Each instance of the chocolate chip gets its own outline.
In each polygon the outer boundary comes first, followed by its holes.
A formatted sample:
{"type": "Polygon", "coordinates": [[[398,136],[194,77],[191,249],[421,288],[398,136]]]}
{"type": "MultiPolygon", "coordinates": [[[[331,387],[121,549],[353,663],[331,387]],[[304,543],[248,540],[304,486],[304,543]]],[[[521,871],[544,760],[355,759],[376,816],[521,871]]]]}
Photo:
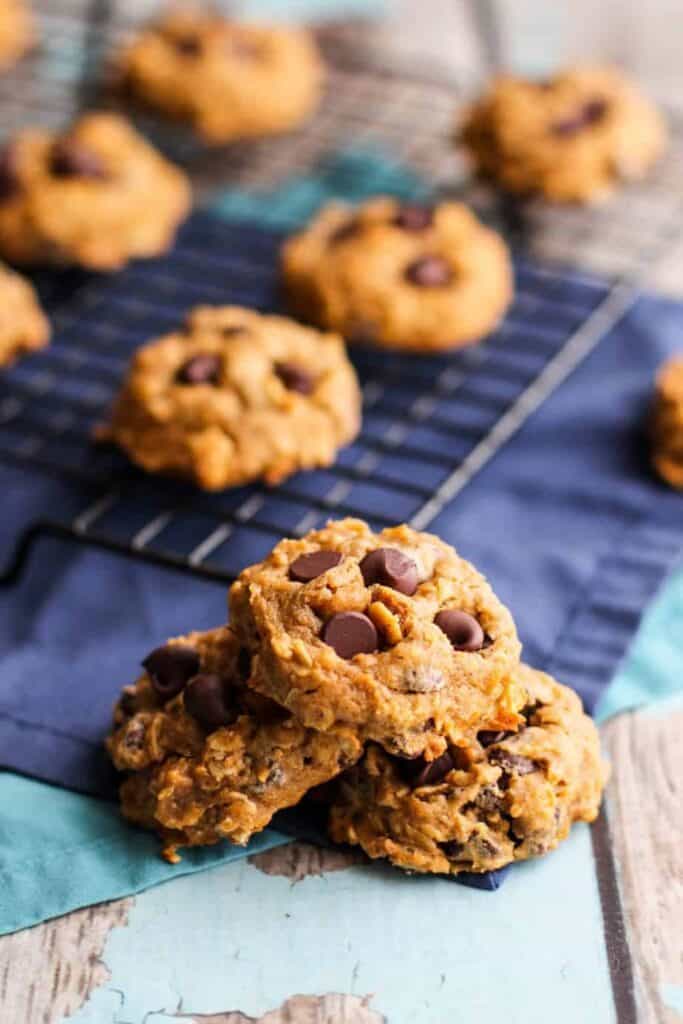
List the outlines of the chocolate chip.
{"type": "Polygon", "coordinates": [[[202,42],[200,36],[187,33],[189,34],[175,37],[173,42],[176,51],[184,56],[196,56],[200,54],[202,49],[202,42]]]}
{"type": "Polygon", "coordinates": [[[434,211],[432,207],[413,204],[406,204],[401,206],[394,219],[394,224],[402,229],[410,231],[423,231],[433,223],[434,211]]]}
{"type": "Polygon", "coordinates": [[[144,744],[146,732],[145,722],[138,719],[133,719],[128,724],[125,731],[123,739],[123,745],[126,750],[133,751],[139,751],[144,748],[144,744]]]}
{"type": "Polygon", "coordinates": [[[342,559],[341,553],[327,550],[321,550],[300,555],[291,565],[289,571],[289,578],[296,582],[307,583],[339,564],[342,559]]]}
{"type": "Polygon", "coordinates": [[[247,328],[243,325],[226,325],[221,330],[222,335],[225,337],[232,337],[247,333],[247,328]]]}
{"type": "Polygon", "coordinates": [[[487,730],[483,730],[477,733],[477,739],[481,746],[485,748],[503,741],[504,739],[512,734],[511,732],[487,730]]]}
{"type": "Polygon", "coordinates": [[[6,145],[0,152],[0,201],[5,201],[15,196],[21,189],[21,184],[18,173],[16,149],[11,145],[6,145]]]}
{"type": "Polygon", "coordinates": [[[596,98],[585,103],[573,116],[555,122],[550,126],[554,135],[567,137],[576,134],[584,128],[596,123],[604,117],[608,108],[608,102],[602,99],[596,98]]]}
{"type": "Polygon", "coordinates": [[[199,722],[208,732],[230,724],[236,720],[237,713],[231,699],[229,684],[219,676],[211,674],[197,675],[188,682],[184,694],[184,705],[189,714],[199,722]]]}
{"type": "Polygon", "coordinates": [[[361,230],[359,222],[354,218],[349,218],[333,230],[328,239],[329,243],[333,245],[338,244],[359,235],[361,230]]]}
{"type": "Polygon", "coordinates": [[[485,633],[476,619],[464,611],[452,609],[447,609],[438,613],[434,620],[435,624],[445,633],[455,650],[472,652],[481,650],[485,642],[485,633]]]}
{"type": "Polygon", "coordinates": [[[322,635],[323,641],[332,647],[338,656],[347,660],[360,653],[372,653],[378,649],[378,638],[377,631],[372,621],[362,613],[356,612],[343,612],[335,615],[325,625],[322,635]]]}
{"type": "Polygon", "coordinates": [[[314,389],[315,383],[314,379],[308,372],[297,366],[289,363],[277,363],[274,371],[286,388],[304,395],[310,395],[314,389]]]}
{"type": "Polygon", "coordinates": [[[65,138],[55,142],[52,148],[50,160],[50,170],[56,177],[80,177],[92,179],[103,179],[107,177],[107,173],[98,154],[80,144],[73,139],[65,138]]]}
{"type": "Polygon", "coordinates": [[[408,266],[405,271],[405,277],[411,283],[421,287],[442,287],[448,285],[453,277],[453,272],[448,262],[440,256],[428,255],[417,259],[408,266]]]}
{"type": "Polygon", "coordinates": [[[457,757],[450,751],[446,751],[433,761],[425,761],[424,757],[415,758],[411,761],[398,761],[398,770],[404,782],[408,782],[416,790],[419,785],[435,785],[457,767],[457,757]]]}
{"type": "Polygon", "coordinates": [[[187,645],[178,644],[161,646],[152,651],[143,661],[142,665],[149,675],[155,692],[163,699],[167,700],[179,693],[190,679],[198,673],[200,665],[199,657],[195,649],[187,645]]]}
{"type": "Polygon", "coordinates": [[[529,758],[501,749],[494,749],[489,753],[488,758],[491,763],[500,766],[505,772],[522,776],[538,770],[539,768],[538,764],[529,758]]]}
{"type": "Polygon", "coordinates": [[[456,840],[451,840],[439,843],[439,847],[448,859],[457,859],[461,856],[465,849],[465,844],[456,840]]]}
{"type": "Polygon", "coordinates": [[[380,548],[368,553],[360,562],[360,568],[366,587],[377,583],[394,589],[408,596],[412,595],[417,588],[418,580],[418,573],[416,564],[413,560],[398,549],[390,548],[380,548]]]}
{"type": "Polygon", "coordinates": [[[189,385],[214,385],[218,384],[221,368],[221,360],[218,355],[210,353],[200,353],[187,361],[179,370],[177,374],[178,382],[189,385]]]}

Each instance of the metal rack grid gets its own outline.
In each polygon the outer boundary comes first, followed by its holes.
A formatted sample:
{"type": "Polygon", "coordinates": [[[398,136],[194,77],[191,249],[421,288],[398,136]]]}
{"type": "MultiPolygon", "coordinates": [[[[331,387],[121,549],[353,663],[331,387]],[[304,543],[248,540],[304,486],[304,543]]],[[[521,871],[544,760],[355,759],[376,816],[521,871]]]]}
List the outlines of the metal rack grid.
{"type": "MultiPolygon", "coordinates": [[[[276,234],[245,226],[229,226],[199,213],[186,225],[172,254],[135,266],[105,281],[77,272],[37,280],[53,315],[55,338],[51,347],[3,375],[0,381],[0,458],[68,479],[82,503],[75,515],[32,524],[22,537],[4,579],[15,578],[36,536],[49,533],[215,579],[230,580],[240,568],[245,543],[255,558],[284,534],[301,534],[329,516],[357,515],[380,527],[401,519],[425,528],[589,352],[635,300],[638,277],[677,236],[683,193],[677,174],[680,144],[649,180],[603,210],[551,212],[540,204],[512,208],[458,177],[450,139],[455,83],[416,70],[388,68],[369,56],[369,48],[353,47],[348,30],[338,45],[332,32],[324,40],[332,80],[322,111],[303,131],[285,139],[206,153],[175,130],[151,124],[157,140],[187,166],[204,194],[217,183],[264,186],[306,169],[333,147],[378,145],[422,172],[442,194],[463,194],[529,252],[551,241],[553,258],[599,253],[613,275],[608,282],[518,256],[516,301],[502,325],[484,344],[461,352],[427,359],[356,349],[352,352],[364,390],[364,426],[360,437],[330,469],[296,476],[273,491],[259,485],[207,496],[189,486],[139,475],[118,453],[92,447],[91,428],[102,419],[133,349],[176,324],[188,307],[199,302],[238,302],[266,310],[276,305],[276,234]]],[[[50,47],[19,68],[27,88],[18,91],[9,79],[0,89],[0,109],[6,117],[25,121],[34,112],[59,125],[96,94],[93,56],[128,29],[112,17],[113,4],[69,2],[54,17],[50,47]],[[55,40],[68,38],[81,55],[53,81],[55,40]],[[2,88],[10,91],[16,105],[3,105],[2,88]]]]}

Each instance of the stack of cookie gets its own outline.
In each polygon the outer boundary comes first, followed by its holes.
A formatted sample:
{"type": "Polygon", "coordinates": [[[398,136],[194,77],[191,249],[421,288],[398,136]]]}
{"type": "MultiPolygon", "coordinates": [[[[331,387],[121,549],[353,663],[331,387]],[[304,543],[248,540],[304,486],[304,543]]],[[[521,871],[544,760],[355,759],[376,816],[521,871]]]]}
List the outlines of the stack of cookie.
{"type": "Polygon", "coordinates": [[[107,747],[117,767],[127,775],[121,789],[122,811],[130,820],[160,832],[166,857],[175,861],[177,847],[212,843],[225,839],[242,844],[268,824],[276,810],[295,805],[323,782],[332,840],[360,845],[370,857],[384,857],[401,868],[436,873],[482,872],[547,852],[566,837],[573,821],[595,819],[606,776],[595,729],[573,691],[519,662],[520,646],[512,617],[480,573],[437,537],[400,526],[375,534],[362,521],[346,519],[297,540],[282,540],[263,562],[245,569],[230,591],[231,625],[171,641],[145,658],[144,673],[119,699],[107,747]]]}

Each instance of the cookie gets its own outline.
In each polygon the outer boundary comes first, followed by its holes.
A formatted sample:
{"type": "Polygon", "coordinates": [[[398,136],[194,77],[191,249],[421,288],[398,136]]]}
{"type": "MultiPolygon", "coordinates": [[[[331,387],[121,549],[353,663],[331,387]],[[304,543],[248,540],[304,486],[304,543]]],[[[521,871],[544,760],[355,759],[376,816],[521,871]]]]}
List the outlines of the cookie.
{"type": "Polygon", "coordinates": [[[340,337],[303,327],[283,317],[261,315],[246,308],[230,307],[197,307],[180,330],[148,344],[137,351],[108,424],[98,436],[117,442],[143,469],[190,478],[206,490],[216,490],[261,478],[272,484],[299,470],[331,465],[339,447],[353,439],[359,429],[361,400],[357,380],[340,337]]]}
{"type": "Polygon", "coordinates": [[[459,137],[472,158],[475,168],[507,191],[524,195],[537,194],[556,202],[591,202],[607,196],[619,182],[642,178],[664,150],[668,134],[661,114],[623,74],[612,68],[584,67],[567,70],[548,80],[536,81],[507,76],[497,77],[483,97],[466,112],[459,137]]]}
{"type": "Polygon", "coordinates": [[[286,241],[282,251],[282,271],[287,299],[292,313],[321,326],[342,332],[350,341],[369,343],[388,348],[428,352],[461,347],[476,342],[495,327],[512,299],[513,283],[509,255],[501,237],[483,225],[462,203],[442,202],[432,206],[404,204],[393,198],[377,197],[352,210],[338,203],[328,204],[305,230],[286,241]]]}
{"type": "Polygon", "coordinates": [[[232,140],[287,131],[298,125],[314,111],[320,99],[323,74],[322,62],[312,36],[302,29],[236,23],[214,14],[187,10],[172,12],[146,29],[126,47],[116,60],[117,75],[128,94],[163,113],[188,122],[196,133],[209,143],[224,143],[232,140]]]}
{"type": "Polygon", "coordinates": [[[231,630],[225,627],[178,638],[151,652],[143,662],[145,672],[134,685],[126,687],[115,709],[113,729],[106,746],[116,767],[128,775],[121,788],[121,808],[127,819],[158,832],[164,843],[164,857],[175,863],[178,847],[212,844],[226,839],[242,845],[268,824],[276,810],[296,804],[311,787],[324,783],[355,762],[363,751],[353,731],[342,729],[322,734],[305,728],[278,705],[252,694],[245,685],[250,663],[231,630]]]}
{"type": "Polygon", "coordinates": [[[674,356],[660,370],[657,378],[650,426],[651,432],[652,460],[655,470],[664,481],[674,488],[683,490],[683,356],[674,356]]]}
{"type": "Polygon", "coordinates": [[[372,739],[398,754],[438,756],[449,742],[468,745],[479,730],[515,728],[525,696],[511,676],[521,651],[512,618],[483,577],[448,545],[433,536],[401,525],[375,534],[360,520],[344,519],[296,540],[283,539],[263,562],[243,570],[230,591],[231,624],[252,657],[250,687],[291,711],[305,726],[324,731],[342,726],[354,729],[363,741],[372,739]]]}
{"type": "Polygon", "coordinates": [[[34,288],[25,278],[0,264],[0,366],[10,365],[22,354],[45,347],[49,341],[50,333],[49,323],[39,304],[34,288]]]}
{"type": "Polygon", "coordinates": [[[157,256],[171,246],[178,225],[190,210],[191,196],[187,176],[158,154],[122,117],[104,112],[85,115],[62,136],[40,129],[22,131],[6,145],[0,156],[0,253],[12,263],[21,265],[52,264],[63,265],[76,264],[95,270],[117,270],[133,258],[157,256]]]}
{"type": "Polygon", "coordinates": [[[0,71],[7,69],[16,63],[33,45],[35,41],[35,28],[33,16],[27,3],[23,0],[0,0],[0,71]]]}
{"type": "Polygon", "coordinates": [[[580,700],[573,691],[544,674],[522,665],[516,676],[528,693],[523,725],[517,731],[479,732],[477,748],[466,753],[454,746],[437,760],[399,760],[372,744],[361,762],[342,777],[330,812],[329,831],[334,841],[359,845],[371,858],[387,858],[393,865],[412,871],[451,874],[488,871],[549,852],[567,837],[573,822],[595,820],[608,772],[600,757],[598,732],[591,720],[583,713],[580,700]]]}

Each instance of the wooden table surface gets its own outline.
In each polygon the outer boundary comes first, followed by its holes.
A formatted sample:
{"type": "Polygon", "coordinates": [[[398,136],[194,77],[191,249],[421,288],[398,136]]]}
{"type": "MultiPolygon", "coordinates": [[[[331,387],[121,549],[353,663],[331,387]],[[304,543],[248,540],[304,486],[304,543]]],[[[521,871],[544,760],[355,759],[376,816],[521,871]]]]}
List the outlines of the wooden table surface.
{"type": "MultiPolygon", "coordinates": [[[[509,1022],[543,1022],[675,1024],[683,1017],[683,708],[661,705],[655,710],[621,714],[602,727],[603,744],[613,770],[602,818],[592,830],[580,827],[561,851],[506,883],[505,900],[445,883],[405,879],[397,888],[397,873],[356,863],[345,855],[295,843],[243,861],[179,880],[134,897],[90,908],[0,939],[0,1021],[4,1024],[56,1024],[63,1021],[165,1024],[178,1020],[198,1024],[320,1024],[351,1021],[357,1024],[492,1021],[486,990],[504,972],[509,1022]],[[488,977],[477,975],[487,951],[477,947],[477,915],[501,915],[501,929],[509,906],[539,917],[539,942],[533,951],[510,948],[510,965],[490,964],[488,977]],[[587,947],[576,954],[569,945],[566,961],[543,966],[543,915],[546,909],[560,932],[575,903],[587,947]],[[450,990],[448,931],[467,926],[473,931],[472,989],[450,990]],[[562,893],[563,864],[580,865],[586,889],[562,893]],[[610,991],[592,986],[590,964],[604,959],[610,991]],[[411,951],[421,943],[430,953],[413,964],[411,951]],[[447,905],[452,915],[445,928],[441,913],[447,905]],[[539,956],[541,969],[525,960],[539,956]]],[[[453,46],[454,35],[438,31],[439,18],[453,18],[464,64],[474,44],[470,26],[443,0],[432,0],[433,20],[409,18],[405,2],[391,31],[402,49],[453,46]]],[[[667,291],[683,294],[683,276],[669,264],[658,284],[667,291]]],[[[669,26],[669,4],[661,2],[660,39],[669,26]]],[[[646,39],[651,50],[656,30],[649,23],[646,39]]]]}

